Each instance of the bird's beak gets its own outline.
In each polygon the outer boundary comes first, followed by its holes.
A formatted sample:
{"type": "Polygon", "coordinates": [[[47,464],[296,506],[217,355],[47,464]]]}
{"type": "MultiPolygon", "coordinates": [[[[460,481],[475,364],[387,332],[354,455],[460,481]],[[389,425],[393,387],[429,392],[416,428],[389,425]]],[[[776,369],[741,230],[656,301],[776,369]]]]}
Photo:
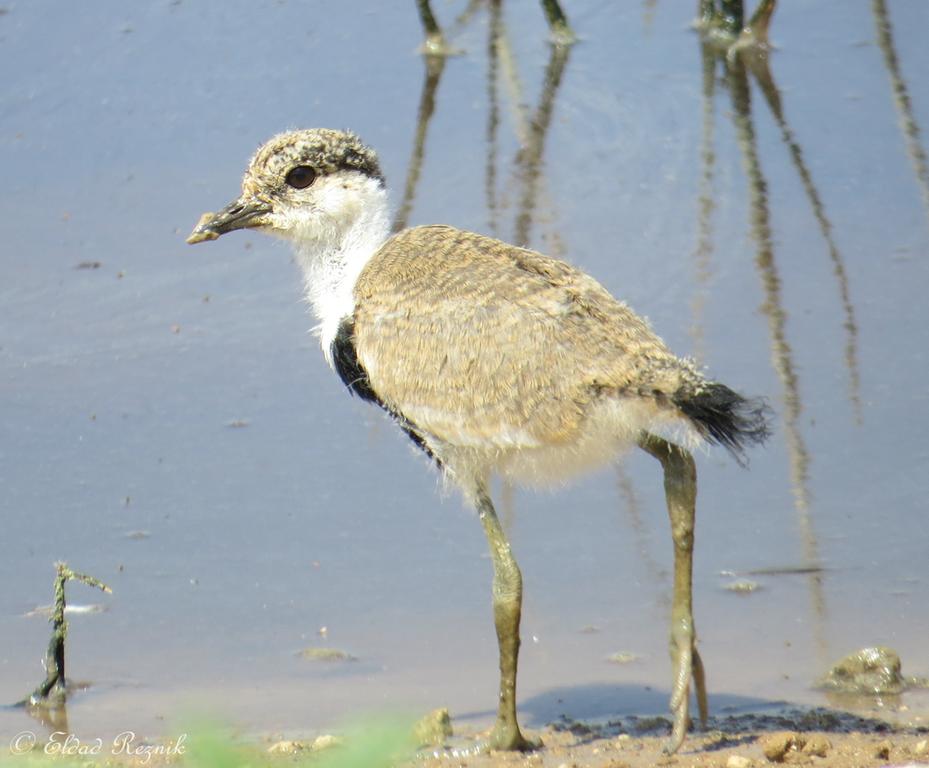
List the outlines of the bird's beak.
{"type": "Polygon", "coordinates": [[[271,212],[272,208],[270,204],[255,198],[242,196],[216,213],[204,213],[185,242],[192,244],[216,239],[221,235],[234,230],[261,226],[267,223],[266,215],[271,212]]]}

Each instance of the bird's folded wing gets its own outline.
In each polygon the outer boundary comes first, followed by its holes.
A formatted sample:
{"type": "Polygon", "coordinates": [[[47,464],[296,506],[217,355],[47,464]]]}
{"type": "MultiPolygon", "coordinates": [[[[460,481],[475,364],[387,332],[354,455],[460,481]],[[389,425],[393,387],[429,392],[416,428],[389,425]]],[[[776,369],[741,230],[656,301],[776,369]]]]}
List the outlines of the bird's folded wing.
{"type": "Polygon", "coordinates": [[[386,243],[364,269],[355,287],[354,341],[358,357],[378,398],[418,428],[452,445],[508,448],[557,443],[574,439],[590,403],[606,391],[623,394],[654,386],[655,372],[675,360],[643,320],[614,298],[593,279],[565,263],[479,235],[445,227],[422,227],[402,232],[386,243]]]}

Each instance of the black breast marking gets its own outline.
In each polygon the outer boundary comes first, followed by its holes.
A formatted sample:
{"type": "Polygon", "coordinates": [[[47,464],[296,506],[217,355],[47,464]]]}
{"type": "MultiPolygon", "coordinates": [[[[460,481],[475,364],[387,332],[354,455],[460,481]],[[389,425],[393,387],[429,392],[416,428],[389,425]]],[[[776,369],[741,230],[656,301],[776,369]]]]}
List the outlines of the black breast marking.
{"type": "Polygon", "coordinates": [[[337,333],[331,345],[331,353],[334,366],[336,372],[352,394],[358,396],[364,400],[373,402],[386,410],[384,404],[371,388],[367,373],[358,359],[354,341],[354,320],[349,317],[342,320],[338,328],[337,333]]]}
{"type": "Polygon", "coordinates": [[[372,388],[366,371],[358,358],[354,337],[354,320],[347,316],[340,324],[331,346],[331,354],[335,371],[352,394],[377,405],[391,415],[400,427],[416,445],[438,464],[442,464],[429,448],[422,437],[405,417],[389,408],[372,388]]]}

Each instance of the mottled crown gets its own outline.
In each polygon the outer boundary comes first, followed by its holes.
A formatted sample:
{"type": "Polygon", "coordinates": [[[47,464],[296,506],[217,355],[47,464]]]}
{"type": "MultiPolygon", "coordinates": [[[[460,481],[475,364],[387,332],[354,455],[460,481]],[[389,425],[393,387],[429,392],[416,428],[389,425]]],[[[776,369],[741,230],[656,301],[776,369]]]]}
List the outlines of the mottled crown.
{"type": "Polygon", "coordinates": [[[341,170],[353,170],[358,171],[384,184],[384,179],[376,153],[351,132],[320,128],[292,131],[280,134],[267,141],[256,153],[249,166],[249,172],[258,175],[269,174],[275,176],[286,174],[289,169],[299,165],[311,166],[319,175],[326,175],[341,170]]]}

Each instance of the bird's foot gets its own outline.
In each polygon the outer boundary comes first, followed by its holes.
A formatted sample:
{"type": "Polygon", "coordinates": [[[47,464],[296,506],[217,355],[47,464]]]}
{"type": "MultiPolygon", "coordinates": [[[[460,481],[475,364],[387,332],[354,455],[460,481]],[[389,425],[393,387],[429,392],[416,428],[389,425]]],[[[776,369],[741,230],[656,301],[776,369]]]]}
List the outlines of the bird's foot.
{"type": "Polygon", "coordinates": [[[479,753],[485,753],[491,751],[517,751],[524,752],[533,751],[542,747],[542,740],[524,736],[516,722],[509,723],[498,720],[487,739],[480,741],[474,750],[479,753]]]}
{"type": "Polygon", "coordinates": [[[670,707],[673,718],[672,734],[662,750],[667,754],[673,754],[678,750],[683,742],[686,732],[691,723],[690,716],[690,685],[692,679],[697,700],[701,728],[705,728],[708,715],[708,707],[703,664],[696,646],[696,637],[691,619],[675,622],[671,636],[671,651],[673,671],[673,682],[670,700],[670,707]]]}
{"type": "Polygon", "coordinates": [[[465,746],[456,746],[445,749],[435,754],[460,760],[499,751],[520,752],[529,752],[542,748],[543,744],[541,740],[524,736],[517,728],[513,729],[502,727],[498,724],[488,736],[469,743],[465,746]]]}

